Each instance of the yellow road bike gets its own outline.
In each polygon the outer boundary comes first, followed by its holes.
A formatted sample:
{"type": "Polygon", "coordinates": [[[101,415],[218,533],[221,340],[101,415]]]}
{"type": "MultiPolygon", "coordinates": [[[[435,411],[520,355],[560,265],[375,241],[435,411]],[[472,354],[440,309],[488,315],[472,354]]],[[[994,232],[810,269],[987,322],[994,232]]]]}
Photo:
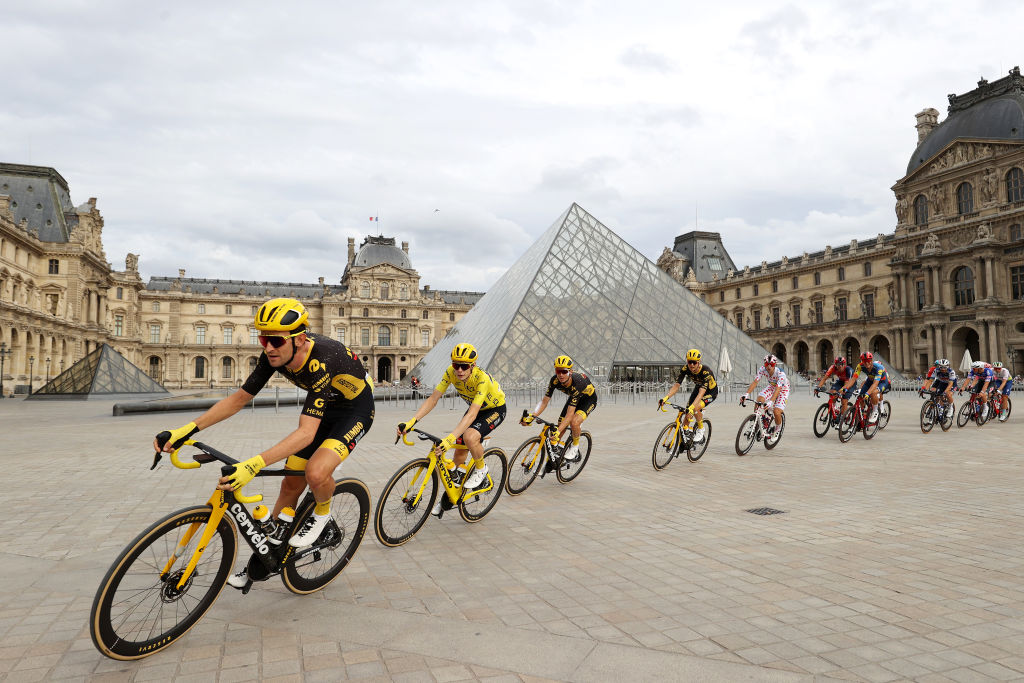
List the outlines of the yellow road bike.
{"type": "MultiPolygon", "coordinates": [[[[569,444],[568,440],[564,443],[558,442],[557,424],[534,416],[533,420],[543,426],[540,434],[527,440],[516,450],[509,463],[509,471],[505,486],[506,491],[511,495],[520,495],[532,484],[539,474],[542,479],[549,472],[554,471],[558,480],[562,483],[568,483],[578,476],[588,461],[592,446],[592,438],[590,432],[581,431],[579,443],[579,457],[574,460],[566,460],[563,456],[569,444]]],[[[529,417],[528,411],[523,410],[523,418],[529,417]]]]}
{"type": "MultiPolygon", "coordinates": [[[[250,496],[215,489],[206,504],[183,508],[162,518],[137,536],[117,557],[102,580],[94,598],[89,623],[92,640],[101,653],[117,660],[132,660],[152,655],[177,641],[209,610],[223,589],[235,560],[238,531],[254,552],[247,567],[249,577],[262,580],[279,573],[286,587],[294,593],[307,594],[324,588],[339,575],[353,557],[363,537],[369,520],[370,498],[367,486],[357,479],[337,479],[331,503],[331,521],[313,545],[298,549],[287,544],[289,533],[278,538],[269,536],[267,528],[253,516],[245,505],[263,500],[260,494],[250,496]]],[[[170,454],[170,461],[180,469],[193,469],[214,461],[222,462],[221,475],[229,474],[238,461],[204,444],[190,440],[183,443],[199,450],[191,461],[179,459],[177,449],[170,454]]],[[[309,490],[297,506],[290,532],[301,527],[316,505],[309,490]]],[[[265,469],[257,473],[257,477],[304,476],[302,471],[265,469]]],[[[157,452],[151,470],[157,466],[162,455],[157,452]]],[[[251,582],[242,591],[247,594],[251,582]]]]}
{"type": "MultiPolygon", "coordinates": [[[[454,470],[450,470],[441,462],[452,463],[437,453],[436,446],[443,440],[414,427],[420,440],[429,440],[433,444],[427,456],[415,459],[402,466],[389,480],[378,499],[374,515],[374,530],[377,538],[384,545],[391,547],[399,546],[412,538],[426,522],[440,490],[445,491],[441,500],[441,515],[456,506],[460,515],[467,522],[477,522],[491,510],[499,499],[503,487],[507,469],[507,457],[500,448],[486,448],[489,437],[484,439],[484,462],[488,470],[482,483],[472,490],[464,487],[468,474],[457,482],[452,479],[454,470]]],[[[402,440],[408,446],[414,445],[403,433],[402,440]]],[[[467,462],[472,463],[471,455],[467,462]]]]}
{"type": "MultiPolygon", "coordinates": [[[[710,419],[705,416],[703,420],[705,431],[702,441],[694,442],[693,422],[695,418],[691,417],[691,424],[683,429],[683,421],[688,412],[688,407],[673,403],[665,403],[678,411],[674,420],[666,425],[660,432],[652,453],[652,463],[655,470],[661,470],[667,467],[672,460],[684,452],[690,462],[697,462],[706,451],[712,434],[712,425],[710,419]]],[[[661,406],[661,412],[667,412],[667,407],[661,406]]]]}

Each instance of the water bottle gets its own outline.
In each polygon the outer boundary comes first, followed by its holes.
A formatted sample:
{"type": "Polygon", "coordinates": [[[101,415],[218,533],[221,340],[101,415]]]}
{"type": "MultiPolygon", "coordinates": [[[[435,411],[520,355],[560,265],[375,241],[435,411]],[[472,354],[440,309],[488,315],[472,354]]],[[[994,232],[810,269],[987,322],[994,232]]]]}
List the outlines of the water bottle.
{"type": "Polygon", "coordinates": [[[278,515],[278,520],[274,532],[268,539],[271,544],[277,546],[281,544],[289,535],[294,519],[295,510],[290,507],[284,507],[278,515]]]}
{"type": "Polygon", "coordinates": [[[269,516],[269,511],[264,505],[258,505],[253,511],[253,516],[261,528],[265,536],[270,537],[276,532],[277,525],[271,516],[269,516]]]}

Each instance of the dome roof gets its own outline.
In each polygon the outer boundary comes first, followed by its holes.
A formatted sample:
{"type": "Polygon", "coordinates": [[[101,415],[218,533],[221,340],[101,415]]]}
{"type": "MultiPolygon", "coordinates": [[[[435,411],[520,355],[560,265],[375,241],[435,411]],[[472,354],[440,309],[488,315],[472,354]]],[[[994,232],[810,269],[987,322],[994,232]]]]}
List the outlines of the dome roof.
{"type": "Polygon", "coordinates": [[[950,95],[949,117],[927,135],[914,152],[907,167],[907,174],[911,173],[922,165],[957,138],[1020,142],[1024,141],[1024,79],[1020,74],[1019,68],[1014,68],[1009,76],[992,83],[981,81],[977,89],[960,96],[950,95]]]}
{"type": "Polygon", "coordinates": [[[385,263],[407,270],[412,270],[412,265],[407,253],[395,245],[395,238],[376,237],[370,236],[364,241],[355,257],[353,267],[369,267],[385,263]]]}

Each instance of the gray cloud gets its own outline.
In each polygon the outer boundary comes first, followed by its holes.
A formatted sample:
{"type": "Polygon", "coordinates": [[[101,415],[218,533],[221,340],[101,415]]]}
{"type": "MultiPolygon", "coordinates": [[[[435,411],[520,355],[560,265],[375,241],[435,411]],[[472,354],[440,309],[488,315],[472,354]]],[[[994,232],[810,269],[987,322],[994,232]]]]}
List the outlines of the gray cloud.
{"type": "Polygon", "coordinates": [[[666,74],[676,70],[671,60],[664,55],[654,51],[641,44],[636,44],[628,47],[619,57],[619,62],[630,69],[645,70],[666,74]]]}

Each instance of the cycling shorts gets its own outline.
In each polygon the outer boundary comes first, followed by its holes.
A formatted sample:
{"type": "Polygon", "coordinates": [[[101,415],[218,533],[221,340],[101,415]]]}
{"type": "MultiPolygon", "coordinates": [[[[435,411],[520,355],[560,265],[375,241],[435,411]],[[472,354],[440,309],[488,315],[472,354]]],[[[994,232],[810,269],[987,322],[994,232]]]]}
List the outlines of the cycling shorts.
{"type": "MultiPolygon", "coordinates": [[[[591,396],[584,396],[580,398],[575,407],[574,412],[578,413],[582,412],[587,418],[597,406],[597,398],[596,394],[591,396]]],[[[566,404],[563,408],[559,418],[559,422],[565,417],[569,408],[569,404],[568,400],[566,404]]]]}
{"type": "Polygon", "coordinates": [[[933,381],[931,387],[933,391],[940,393],[944,393],[950,386],[950,380],[945,380],[937,379],[933,381]]]}
{"type": "MultiPolygon", "coordinates": [[[[503,422],[506,414],[506,407],[504,404],[494,408],[481,409],[478,413],[476,419],[467,429],[474,429],[480,434],[481,438],[488,436],[493,430],[503,422]]],[[[460,435],[456,442],[457,445],[464,445],[463,439],[460,435]]]]}
{"type": "Polygon", "coordinates": [[[1007,381],[1004,387],[999,393],[1003,394],[1008,396],[1011,392],[1012,388],[1012,381],[1007,381]]]}
{"type": "MultiPolygon", "coordinates": [[[[709,391],[705,391],[702,401],[705,408],[712,403],[718,396],[718,389],[717,386],[715,388],[709,391]]],[[[696,401],[698,392],[700,391],[700,387],[695,387],[692,391],[688,400],[688,406],[693,404],[696,401]]]]}
{"type": "Polygon", "coordinates": [[[830,390],[835,393],[843,392],[841,398],[848,400],[851,398],[855,390],[855,386],[852,386],[844,391],[841,390],[846,381],[841,379],[833,382],[830,390]]]}
{"type": "MultiPolygon", "coordinates": [[[[865,395],[872,384],[875,381],[874,378],[867,378],[861,386],[860,391],[860,395],[865,395]]],[[[877,390],[878,390],[880,394],[886,392],[890,386],[888,380],[882,380],[878,382],[877,390]]]]}
{"type": "MultiPolygon", "coordinates": [[[[785,410],[786,401],[790,391],[790,387],[785,387],[780,390],[777,398],[774,403],[775,407],[781,410],[785,410]]],[[[775,387],[769,386],[760,392],[758,398],[768,405],[770,397],[775,393],[775,387]]]]}
{"type": "Polygon", "coordinates": [[[305,469],[305,462],[297,461],[306,461],[320,448],[332,449],[342,461],[349,455],[356,445],[366,434],[373,423],[375,411],[372,396],[367,393],[367,398],[344,406],[339,410],[327,411],[322,419],[312,442],[289,458],[286,464],[287,469],[305,469]]]}

